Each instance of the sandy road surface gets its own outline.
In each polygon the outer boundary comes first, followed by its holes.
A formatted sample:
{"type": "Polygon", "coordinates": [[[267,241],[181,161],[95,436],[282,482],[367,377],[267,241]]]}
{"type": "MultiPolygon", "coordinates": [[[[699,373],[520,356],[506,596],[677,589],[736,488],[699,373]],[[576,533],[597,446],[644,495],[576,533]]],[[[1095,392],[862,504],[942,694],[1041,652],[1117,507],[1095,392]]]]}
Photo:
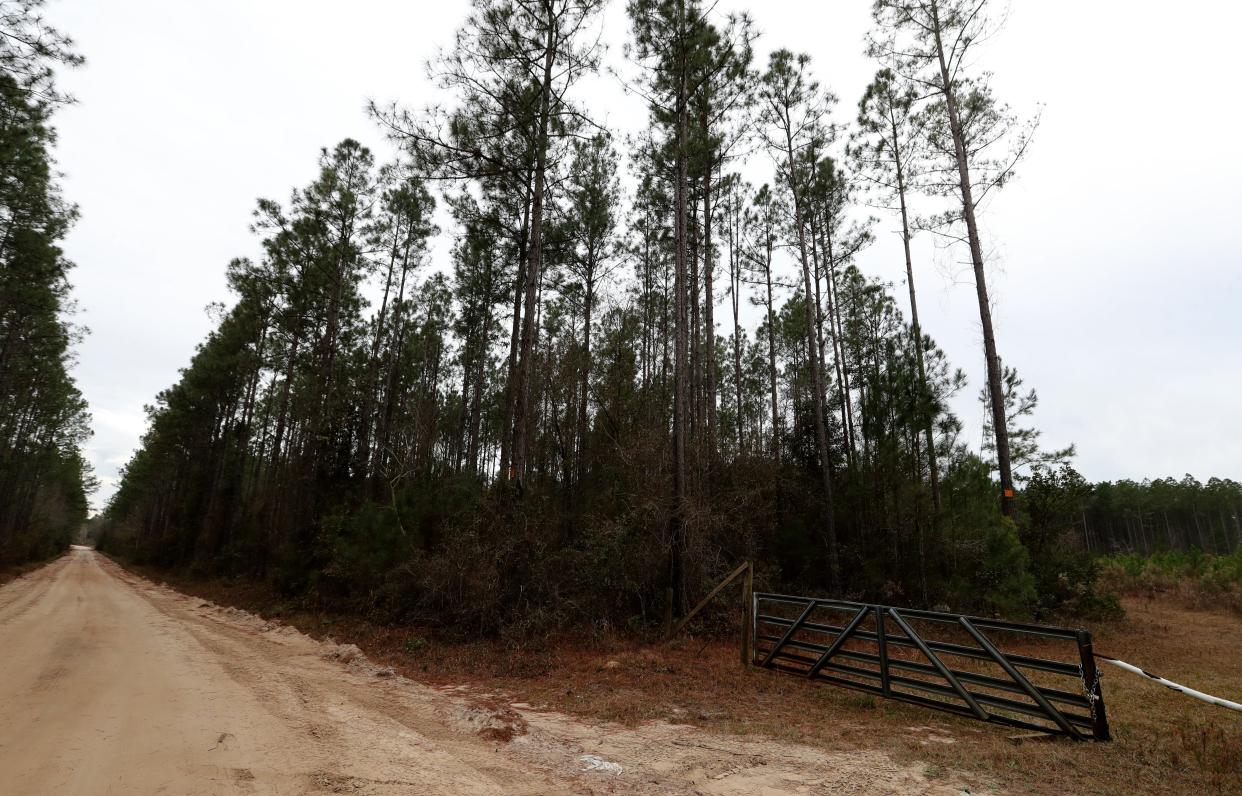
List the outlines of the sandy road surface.
{"type": "Polygon", "coordinates": [[[376,668],[350,648],[316,642],[291,628],[192,598],[132,575],[91,550],[75,549],[67,556],[0,589],[0,794],[489,794],[642,793],[766,794],[787,793],[960,793],[960,788],[928,784],[917,767],[900,766],[879,752],[826,753],[799,746],[710,734],[688,727],[656,723],[633,729],[589,724],[466,689],[432,689],[376,668]]]}

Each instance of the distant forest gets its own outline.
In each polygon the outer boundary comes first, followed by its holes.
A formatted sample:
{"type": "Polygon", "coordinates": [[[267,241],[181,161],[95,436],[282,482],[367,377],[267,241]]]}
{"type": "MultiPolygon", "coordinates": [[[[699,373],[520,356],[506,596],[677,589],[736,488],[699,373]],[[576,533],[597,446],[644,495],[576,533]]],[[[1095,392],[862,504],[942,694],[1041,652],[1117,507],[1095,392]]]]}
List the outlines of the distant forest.
{"type": "Polygon", "coordinates": [[[1094,587],[1096,554],[1180,548],[1229,553],[1241,541],[1242,484],[1214,479],[1089,485],[1070,465],[1074,450],[1045,450],[1035,423],[1037,395],[997,353],[978,214],[1014,176],[1039,120],[1019,118],[992,93],[973,46],[998,29],[987,2],[878,0],[867,48],[876,76],[856,105],[846,108],[816,78],[811,57],[778,49],[760,64],[751,49],[758,34],[748,16],[718,16],[698,0],[629,0],[629,42],[617,74],[649,107],[645,133],[623,140],[592,118],[583,79],[604,72],[598,34],[603,0],[475,0],[454,42],[430,66],[444,101],[422,108],[375,104],[370,113],[402,153],[389,164],[352,139],[322,151],[317,177],[282,200],[259,199],[252,224],[261,255],[226,265],[234,298],[177,383],[157,396],[146,432],[102,521],[101,548],[147,565],[268,580],[298,599],[521,635],[566,626],[656,628],[680,615],[740,560],[753,560],[761,586],[898,603],[1034,616],[1116,610],[1094,587]],[[969,256],[978,300],[986,429],[967,429],[948,407],[968,382],[919,323],[914,236],[938,236],[969,256]],[[882,225],[900,232],[906,280],[900,287],[872,279],[854,265],[882,225]]]}

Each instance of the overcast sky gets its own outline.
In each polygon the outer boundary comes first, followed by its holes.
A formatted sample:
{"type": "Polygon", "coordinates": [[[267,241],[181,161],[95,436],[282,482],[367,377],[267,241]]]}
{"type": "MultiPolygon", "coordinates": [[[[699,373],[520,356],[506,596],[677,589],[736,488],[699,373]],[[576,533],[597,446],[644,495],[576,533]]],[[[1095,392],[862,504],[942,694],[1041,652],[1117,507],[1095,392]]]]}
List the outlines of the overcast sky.
{"type": "MultiPolygon", "coordinates": [[[[1242,158],[1235,142],[1242,125],[1235,60],[1242,5],[1212,0],[1157,3],[1134,0],[1014,0],[1007,30],[979,58],[995,74],[996,92],[1022,114],[1045,104],[1043,123],[1019,178],[989,205],[986,218],[998,343],[1002,357],[1039,391],[1038,423],[1049,446],[1078,445],[1077,467],[1090,480],[1184,475],[1242,477],[1242,158]]],[[[211,301],[229,301],[223,268],[232,257],[258,254],[248,226],[256,197],[279,198],[313,178],[318,148],[354,136],[387,158],[392,152],[363,109],[368,98],[420,106],[433,97],[422,66],[452,35],[466,14],[467,0],[429,2],[294,0],[50,0],[49,17],[77,40],[88,65],[61,80],[80,102],[57,115],[65,194],[80,206],[81,219],[66,242],[83,323],[91,328],[75,372],[93,413],[95,433],[88,454],[105,485],[93,502],[103,505],[145,427],[144,404],[173,382],[213,323],[203,309],[211,301]]],[[[783,47],[812,54],[816,76],[842,98],[836,118],[847,121],[875,68],[861,52],[869,20],[869,0],[721,0],[720,10],[750,9],[762,34],[757,54],[783,47]]],[[[920,240],[916,269],[924,327],[972,379],[955,406],[976,444],[984,412],[976,400],[983,372],[977,306],[962,252],[940,251],[920,240]]],[[[620,132],[634,132],[644,120],[642,105],[603,77],[591,87],[589,109],[620,132]]],[[[892,219],[883,218],[861,268],[902,288],[905,271],[892,219]]],[[[627,29],[623,0],[614,0],[603,21],[611,61],[619,63],[627,29]]]]}

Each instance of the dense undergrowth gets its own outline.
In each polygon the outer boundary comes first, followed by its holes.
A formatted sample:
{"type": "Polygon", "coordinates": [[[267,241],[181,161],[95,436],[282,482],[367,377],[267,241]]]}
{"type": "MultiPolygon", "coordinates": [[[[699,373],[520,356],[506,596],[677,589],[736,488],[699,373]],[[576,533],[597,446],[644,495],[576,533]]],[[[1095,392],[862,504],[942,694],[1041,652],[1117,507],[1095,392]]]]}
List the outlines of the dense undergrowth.
{"type": "MultiPolygon", "coordinates": [[[[600,486],[590,510],[567,522],[554,495],[534,492],[520,500],[501,489],[486,490],[481,498],[474,483],[400,493],[394,502],[343,506],[327,513],[305,545],[285,547],[279,556],[264,555],[261,532],[238,534],[213,558],[168,539],[163,546],[144,545],[124,524],[106,522],[99,548],[136,563],[207,578],[223,576],[266,581],[286,601],[317,610],[356,612],[387,622],[418,622],[516,638],[537,636],[572,629],[594,634],[658,632],[664,619],[667,548],[662,543],[668,508],[659,502],[636,503],[617,492],[634,487],[621,478],[600,486]]],[[[739,475],[722,468],[722,499],[697,522],[685,556],[686,603],[693,604],[742,559],[755,562],[755,588],[1018,618],[1110,618],[1121,614],[1116,598],[1096,586],[1096,561],[1079,540],[1071,513],[1058,508],[1060,491],[1038,479],[1023,493],[1018,523],[997,516],[986,465],[968,458],[945,475],[945,510],[925,535],[922,568],[910,558],[917,548],[904,534],[857,534],[843,550],[852,571],[840,590],[825,582],[823,549],[816,544],[815,507],[801,505],[793,488],[782,497],[764,490],[724,492],[739,475]]],[[[789,484],[798,483],[798,473],[785,471],[789,484]]]]}

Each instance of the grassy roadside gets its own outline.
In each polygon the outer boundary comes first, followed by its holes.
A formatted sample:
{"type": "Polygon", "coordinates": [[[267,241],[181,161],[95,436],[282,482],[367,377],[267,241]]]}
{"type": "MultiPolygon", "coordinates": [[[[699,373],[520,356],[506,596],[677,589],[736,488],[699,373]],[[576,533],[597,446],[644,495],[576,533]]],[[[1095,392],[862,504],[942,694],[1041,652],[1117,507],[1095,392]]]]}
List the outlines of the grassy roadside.
{"type": "MultiPolygon", "coordinates": [[[[266,586],[250,582],[205,580],[130,567],[189,594],[282,620],[313,636],[358,644],[375,662],[390,665],[408,677],[428,683],[473,683],[522,703],[549,707],[592,720],[633,724],[655,719],[695,725],[719,732],[759,734],[834,750],[865,748],[885,750],[900,760],[920,762],[933,779],[942,769],[968,773],[979,786],[1031,794],[1242,793],[1242,715],[1207,705],[1107,666],[1103,685],[1116,741],[1105,744],[1079,744],[1063,741],[1013,743],[1004,729],[769,672],[741,668],[736,645],[719,639],[687,637],[668,645],[643,644],[620,638],[597,639],[551,638],[521,644],[464,638],[447,631],[371,622],[364,616],[315,613],[284,602],[266,586]]],[[[1233,612],[1195,609],[1168,599],[1125,597],[1126,619],[1091,626],[1098,651],[1128,660],[1171,679],[1234,700],[1242,699],[1242,618],[1233,612]]]]}

